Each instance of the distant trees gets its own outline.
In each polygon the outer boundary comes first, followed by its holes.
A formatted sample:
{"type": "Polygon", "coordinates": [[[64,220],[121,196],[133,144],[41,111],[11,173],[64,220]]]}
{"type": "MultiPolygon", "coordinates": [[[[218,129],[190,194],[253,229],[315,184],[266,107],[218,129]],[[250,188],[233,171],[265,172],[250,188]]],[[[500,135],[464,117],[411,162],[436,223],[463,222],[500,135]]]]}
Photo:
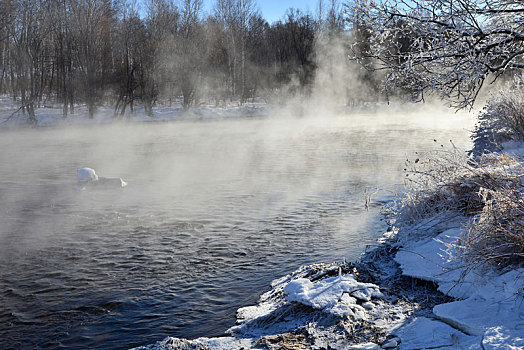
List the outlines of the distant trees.
{"type": "Polygon", "coordinates": [[[316,67],[315,48],[319,39],[327,33],[345,32],[342,8],[337,0],[320,0],[317,14],[290,8],[279,22],[269,24],[259,13],[255,0],[216,0],[211,14],[204,18],[201,0],[146,0],[139,2],[132,0],[2,0],[0,4],[0,94],[7,94],[20,103],[20,110],[27,114],[29,122],[36,122],[34,109],[45,104],[61,104],[64,118],[75,113],[75,105],[84,104],[92,118],[100,105],[112,106],[116,119],[135,112],[137,104],[144,108],[146,115],[153,117],[153,105],[159,100],[167,102],[180,101],[185,110],[205,99],[218,103],[234,99],[242,103],[255,96],[273,96],[275,91],[295,80],[298,91],[307,92],[312,83],[316,67]]]}
{"type": "Polygon", "coordinates": [[[352,20],[369,31],[369,49],[360,56],[367,60],[369,68],[382,69],[387,71],[386,81],[390,87],[403,86],[422,98],[425,91],[430,90],[436,91],[444,98],[454,101],[455,105],[460,108],[472,105],[487,77],[496,78],[508,71],[524,68],[524,6],[522,1],[510,0],[483,0],[469,1],[435,0],[392,1],[358,0],[351,8],[352,20]]]}

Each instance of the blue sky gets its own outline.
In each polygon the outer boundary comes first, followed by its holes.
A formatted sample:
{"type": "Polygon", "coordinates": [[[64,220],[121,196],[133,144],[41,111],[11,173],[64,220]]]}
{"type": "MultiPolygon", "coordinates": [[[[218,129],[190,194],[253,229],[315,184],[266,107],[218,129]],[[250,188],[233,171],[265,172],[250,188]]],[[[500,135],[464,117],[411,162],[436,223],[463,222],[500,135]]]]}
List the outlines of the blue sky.
{"type": "MultiPolygon", "coordinates": [[[[298,8],[302,10],[308,9],[315,13],[315,8],[317,4],[318,0],[255,0],[261,13],[263,18],[267,20],[269,24],[282,18],[287,9],[291,7],[298,8]]],[[[212,10],[215,0],[204,0],[205,9],[208,13],[212,10]]]]}

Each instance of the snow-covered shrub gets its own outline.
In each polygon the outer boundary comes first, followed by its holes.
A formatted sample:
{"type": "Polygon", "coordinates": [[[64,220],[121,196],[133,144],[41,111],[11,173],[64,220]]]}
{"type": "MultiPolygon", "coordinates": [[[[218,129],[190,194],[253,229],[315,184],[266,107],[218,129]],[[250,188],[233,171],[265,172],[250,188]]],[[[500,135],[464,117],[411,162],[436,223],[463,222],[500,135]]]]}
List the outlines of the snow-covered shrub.
{"type": "Polygon", "coordinates": [[[455,244],[459,256],[472,265],[487,264],[502,268],[511,265],[524,265],[524,160],[504,153],[487,153],[474,160],[454,147],[453,149],[430,153],[425,159],[408,162],[408,184],[407,195],[396,204],[396,224],[400,229],[400,234],[407,235],[412,239],[417,239],[431,237],[456,224],[464,222],[464,218],[469,219],[463,235],[455,244]]]}
{"type": "Polygon", "coordinates": [[[495,190],[481,189],[480,193],[484,204],[481,214],[470,222],[460,243],[466,259],[473,264],[482,264],[486,263],[501,268],[511,265],[524,265],[524,196],[522,184],[517,181],[507,181],[504,185],[495,190]]]}
{"type": "Polygon", "coordinates": [[[478,122],[472,135],[474,146],[472,153],[477,156],[482,154],[489,150],[501,149],[500,145],[504,142],[512,140],[515,141],[524,141],[524,76],[520,75],[515,77],[511,83],[502,88],[489,100],[484,108],[480,113],[478,117],[478,122]]]}
{"type": "Polygon", "coordinates": [[[396,225],[408,232],[415,232],[419,236],[434,235],[445,229],[455,219],[461,219],[465,217],[472,217],[483,210],[485,201],[481,191],[499,189],[509,182],[518,181],[516,168],[521,168],[521,163],[506,154],[498,155],[493,153],[487,154],[475,160],[468,157],[466,153],[454,147],[449,150],[434,151],[426,156],[424,160],[407,161],[407,195],[397,203],[395,208],[396,225]]]}

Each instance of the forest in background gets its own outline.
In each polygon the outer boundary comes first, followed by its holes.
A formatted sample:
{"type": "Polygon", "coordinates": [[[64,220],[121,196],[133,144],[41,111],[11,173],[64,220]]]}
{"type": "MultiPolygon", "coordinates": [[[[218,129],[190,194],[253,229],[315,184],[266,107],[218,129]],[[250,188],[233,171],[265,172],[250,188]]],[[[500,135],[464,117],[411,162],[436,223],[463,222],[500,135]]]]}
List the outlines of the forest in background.
{"type": "MultiPolygon", "coordinates": [[[[343,41],[343,50],[349,50],[352,42],[362,41],[345,19],[345,6],[337,0],[319,1],[315,13],[290,8],[279,21],[269,24],[261,15],[254,0],[216,0],[210,15],[204,15],[202,0],[146,0],[142,2],[119,0],[3,0],[0,5],[0,94],[7,95],[19,103],[20,111],[27,115],[30,122],[35,119],[35,108],[49,104],[61,104],[64,118],[75,112],[75,105],[85,104],[91,118],[99,106],[112,106],[116,118],[122,118],[127,110],[132,112],[137,104],[144,107],[146,115],[153,116],[152,106],[159,102],[166,104],[181,103],[185,110],[204,101],[219,105],[235,99],[241,104],[256,96],[271,101],[285,94],[309,94],[318,64],[315,51],[320,46],[327,48],[343,41]]],[[[367,78],[374,85],[368,73],[362,71],[360,79],[367,78]]]]}

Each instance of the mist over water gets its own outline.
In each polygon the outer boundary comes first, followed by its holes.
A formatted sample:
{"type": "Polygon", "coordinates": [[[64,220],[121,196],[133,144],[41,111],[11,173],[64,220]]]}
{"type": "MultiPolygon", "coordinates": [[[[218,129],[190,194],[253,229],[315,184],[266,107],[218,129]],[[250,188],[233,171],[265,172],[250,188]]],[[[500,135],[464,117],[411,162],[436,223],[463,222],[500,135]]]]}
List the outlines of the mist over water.
{"type": "Polygon", "coordinates": [[[236,308],[255,303],[271,281],[307,263],[357,258],[367,244],[373,244],[386,228],[381,216],[379,204],[393,199],[394,193],[402,190],[404,161],[418,156],[413,152],[433,149],[452,140],[459,147],[468,149],[472,118],[462,115],[435,115],[427,106],[412,114],[388,112],[381,114],[325,115],[303,118],[276,115],[267,118],[111,125],[76,128],[51,128],[2,132],[0,141],[0,347],[85,348],[126,348],[150,343],[169,335],[182,337],[217,336],[233,325],[236,308]],[[93,167],[100,176],[121,177],[130,184],[124,189],[76,189],[74,179],[77,168],[93,167]],[[370,210],[364,208],[365,191],[374,193],[370,210]]]}

